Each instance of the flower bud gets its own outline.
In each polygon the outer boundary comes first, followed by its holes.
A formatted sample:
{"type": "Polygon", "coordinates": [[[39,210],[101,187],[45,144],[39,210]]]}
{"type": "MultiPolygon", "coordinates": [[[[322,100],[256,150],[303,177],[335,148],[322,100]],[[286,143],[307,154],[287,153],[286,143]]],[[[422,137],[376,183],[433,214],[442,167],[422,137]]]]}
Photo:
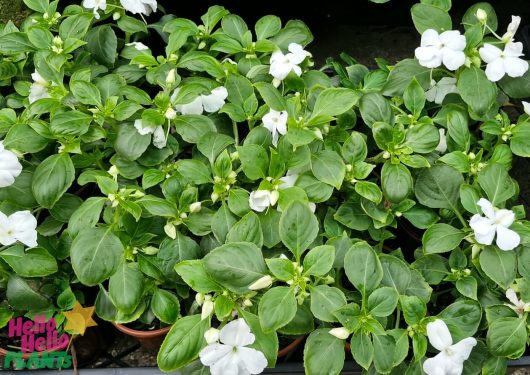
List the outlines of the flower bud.
{"type": "Polygon", "coordinates": [[[475,15],[478,20],[482,23],[486,23],[484,22],[486,21],[488,16],[487,13],[487,12],[480,8],[478,8],[475,15]]]}
{"type": "Polygon", "coordinates": [[[262,289],[267,288],[272,285],[273,280],[271,276],[267,275],[262,277],[253,283],[248,287],[251,290],[258,290],[262,289]]]}
{"type": "Polygon", "coordinates": [[[231,152],[230,157],[231,161],[239,160],[239,153],[236,151],[232,153],[231,152]]]}
{"type": "Polygon", "coordinates": [[[323,136],[321,130],[317,128],[313,130],[313,132],[316,138],[320,140],[323,140],[323,136]]]}
{"type": "Polygon", "coordinates": [[[382,156],[385,160],[386,159],[390,158],[390,153],[388,151],[384,151],[382,156]]]}
{"type": "Polygon", "coordinates": [[[274,78],[272,82],[272,83],[275,88],[279,87],[279,85],[280,85],[282,81],[276,78],[274,78]]]}
{"type": "Polygon", "coordinates": [[[192,213],[196,213],[200,211],[202,207],[202,203],[200,202],[195,202],[191,204],[189,208],[191,214],[192,213]]]}
{"type": "Polygon", "coordinates": [[[207,344],[212,344],[218,341],[219,341],[220,333],[220,332],[218,329],[214,328],[209,328],[204,334],[204,339],[206,340],[207,344]]]}
{"type": "Polygon", "coordinates": [[[334,328],[329,331],[329,335],[330,334],[340,339],[344,340],[348,338],[350,334],[350,333],[345,327],[341,327],[339,328],[334,328]]]}
{"type": "Polygon", "coordinates": [[[278,191],[274,190],[275,191],[271,191],[270,194],[269,201],[270,199],[270,205],[273,206],[276,204],[279,198],[279,194],[278,191]]]}
{"type": "Polygon", "coordinates": [[[184,212],[182,213],[178,216],[182,219],[185,219],[189,216],[184,212]]]}
{"type": "Polygon", "coordinates": [[[175,69],[171,69],[168,73],[166,77],[166,83],[167,85],[171,85],[175,83],[176,81],[176,73],[175,69]]]}
{"type": "Polygon", "coordinates": [[[201,293],[197,293],[195,296],[195,300],[199,306],[203,306],[201,305],[203,304],[205,299],[203,294],[201,293]]]}
{"type": "Polygon", "coordinates": [[[172,107],[168,107],[164,114],[165,118],[171,120],[175,118],[177,114],[177,112],[172,107]]]}
{"type": "Polygon", "coordinates": [[[346,164],[346,170],[347,172],[351,172],[353,170],[353,166],[350,164],[346,164]]]}
{"type": "Polygon", "coordinates": [[[213,202],[215,203],[219,198],[219,194],[215,193],[212,193],[211,196],[212,203],[213,202]]]}
{"type": "Polygon", "coordinates": [[[116,180],[118,176],[119,172],[117,167],[114,165],[112,165],[107,172],[108,173],[112,176],[114,180],[116,180]]]}
{"type": "Polygon", "coordinates": [[[121,14],[118,12],[114,12],[112,16],[113,20],[116,21],[120,19],[121,18],[121,14]]]}
{"type": "Polygon", "coordinates": [[[214,302],[210,299],[206,299],[206,297],[210,297],[211,299],[211,296],[205,296],[205,300],[202,306],[201,315],[201,320],[203,320],[209,317],[213,311],[214,309],[214,302]]]}
{"type": "Polygon", "coordinates": [[[253,306],[253,304],[250,299],[246,298],[243,302],[243,304],[245,307],[249,307],[253,306]]]}
{"type": "Polygon", "coordinates": [[[153,246],[148,246],[142,249],[143,252],[148,255],[156,255],[159,251],[159,249],[153,246]]]}
{"type": "Polygon", "coordinates": [[[176,228],[172,223],[168,223],[164,226],[164,230],[167,236],[173,239],[177,238],[176,237],[176,228]]]}

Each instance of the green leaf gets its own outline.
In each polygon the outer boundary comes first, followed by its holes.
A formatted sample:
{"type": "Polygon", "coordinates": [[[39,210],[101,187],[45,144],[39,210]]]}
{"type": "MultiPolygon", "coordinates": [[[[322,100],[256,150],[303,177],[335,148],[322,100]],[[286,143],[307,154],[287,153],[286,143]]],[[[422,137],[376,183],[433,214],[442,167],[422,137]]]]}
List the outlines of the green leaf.
{"type": "Polygon", "coordinates": [[[524,122],[524,123],[517,125],[512,131],[513,134],[510,139],[510,147],[512,152],[517,155],[523,157],[530,157],[530,122],[524,122]]]}
{"type": "Polygon", "coordinates": [[[234,143],[234,139],[232,137],[214,132],[209,132],[200,138],[197,144],[197,149],[205,156],[206,156],[212,165],[214,164],[215,160],[222,151],[228,148],[228,146],[234,143]]]}
{"type": "Polygon", "coordinates": [[[49,5],[49,1],[47,0],[24,0],[24,4],[30,9],[40,13],[45,13],[47,10],[49,5]]]}
{"type": "Polygon", "coordinates": [[[391,315],[395,309],[397,305],[398,299],[398,295],[394,288],[387,287],[383,287],[375,290],[369,295],[367,308],[371,315],[378,317],[385,317],[391,315]]]}
{"type": "Polygon", "coordinates": [[[161,321],[167,324],[174,324],[177,320],[180,313],[180,303],[176,295],[169,291],[162,289],[156,288],[151,298],[151,303],[150,305],[154,315],[161,321]]]}
{"type": "Polygon", "coordinates": [[[226,288],[238,294],[243,294],[249,291],[248,286],[266,274],[267,271],[263,257],[259,248],[252,243],[242,242],[234,242],[216,248],[206,255],[203,259],[205,269],[212,279],[226,288]]]}
{"type": "Polygon", "coordinates": [[[388,335],[372,335],[373,339],[374,355],[374,365],[377,372],[381,374],[386,374],[390,372],[394,366],[394,354],[396,345],[394,340],[392,336],[388,335]]]}
{"type": "Polygon", "coordinates": [[[310,334],[304,348],[304,365],[307,375],[336,375],[340,374],[343,368],[345,358],[344,341],[335,337],[329,333],[329,328],[322,328],[314,331],[310,334]]]}
{"type": "Polygon", "coordinates": [[[375,122],[381,122],[391,124],[393,123],[393,115],[391,106],[388,100],[383,97],[380,93],[375,92],[371,92],[362,96],[359,103],[359,107],[363,121],[371,128],[375,122]]]}
{"type": "Polygon", "coordinates": [[[246,100],[251,96],[254,95],[254,89],[251,82],[246,78],[242,76],[233,74],[228,76],[225,86],[228,92],[228,100],[232,103],[238,106],[243,108],[246,100]]]}
{"type": "Polygon", "coordinates": [[[377,184],[371,182],[365,181],[356,182],[354,187],[356,192],[361,196],[375,203],[379,204],[382,199],[382,193],[377,184]]]}
{"type": "Polygon", "coordinates": [[[267,177],[268,173],[269,163],[269,157],[265,149],[259,145],[251,144],[246,145],[237,147],[237,149],[243,170],[245,174],[249,179],[254,180],[263,178],[267,177]]]}
{"type": "Polygon", "coordinates": [[[73,269],[78,279],[85,285],[92,286],[102,282],[108,278],[116,272],[121,262],[124,251],[124,247],[119,238],[108,229],[100,228],[82,230],[72,243],[70,254],[73,269]]]}
{"type": "Polygon", "coordinates": [[[139,158],[147,149],[151,143],[151,134],[143,135],[139,134],[135,127],[131,125],[121,124],[118,128],[117,136],[114,145],[114,147],[118,155],[129,161],[133,161],[139,158]]]}
{"type": "Polygon", "coordinates": [[[107,199],[102,197],[89,197],[86,201],[82,203],[79,207],[72,215],[69,220],[68,225],[68,230],[70,234],[74,237],[80,232],[85,229],[93,228],[99,220],[103,207],[107,199]]]}
{"type": "Polygon", "coordinates": [[[295,317],[297,306],[294,290],[288,287],[281,286],[272,288],[265,293],[260,300],[258,308],[258,314],[261,327],[265,333],[273,332],[286,325],[295,317]]]}
{"type": "Polygon", "coordinates": [[[318,96],[315,103],[312,114],[307,123],[309,125],[316,125],[329,122],[333,118],[349,110],[358,100],[358,95],[353,90],[345,88],[329,88],[322,91],[318,96]]]}
{"type": "Polygon", "coordinates": [[[259,218],[257,214],[251,211],[244,216],[236,223],[232,227],[229,231],[226,238],[226,243],[235,242],[250,242],[256,244],[260,249],[263,245],[263,235],[261,226],[259,218]]]}
{"type": "Polygon", "coordinates": [[[129,314],[133,313],[140,302],[143,292],[144,278],[142,272],[128,264],[123,263],[109,279],[109,295],[113,303],[122,313],[129,314]]]}
{"type": "Polygon", "coordinates": [[[493,105],[495,103],[497,95],[497,88],[494,82],[489,81],[485,73],[482,69],[474,67],[464,69],[460,74],[457,84],[458,91],[463,99],[469,106],[471,110],[479,116],[484,116],[493,105]]]}
{"type": "Polygon", "coordinates": [[[450,9],[452,0],[421,0],[421,3],[432,5],[444,10],[444,11],[448,12],[450,9]]]}
{"type": "Polygon", "coordinates": [[[31,42],[30,42],[26,33],[18,32],[13,32],[0,36],[0,53],[7,55],[15,55],[21,53],[30,52],[36,49],[31,42]]]}
{"type": "Polygon", "coordinates": [[[209,327],[209,319],[201,320],[201,315],[190,315],[177,320],[165,338],[161,346],[157,356],[157,362],[160,369],[165,372],[172,372],[185,366],[195,360],[198,356],[200,351],[206,343],[204,339],[204,334],[209,327]]]}
{"type": "Polygon", "coordinates": [[[452,30],[452,21],[450,15],[444,10],[432,5],[424,4],[419,4],[414,4],[411,9],[412,18],[416,29],[421,34],[428,29],[433,29],[440,33],[444,31],[452,30]]]}
{"type": "Polygon", "coordinates": [[[480,264],[482,269],[487,276],[494,281],[504,289],[507,289],[513,282],[517,274],[517,258],[515,252],[511,251],[503,251],[494,246],[487,246],[480,254],[480,264]]]}
{"type": "Polygon", "coordinates": [[[394,288],[400,295],[408,295],[407,290],[408,289],[412,279],[412,273],[408,265],[403,260],[391,255],[381,254],[379,257],[381,266],[383,271],[383,276],[381,280],[382,285],[394,288]]]}
{"type": "Polygon", "coordinates": [[[383,89],[383,94],[387,96],[399,96],[403,95],[405,89],[413,78],[417,80],[423,88],[428,88],[430,85],[430,77],[431,69],[421,66],[417,59],[405,59],[398,62],[390,72],[388,76],[387,81],[383,89]]]}
{"type": "Polygon", "coordinates": [[[368,229],[372,223],[372,219],[366,214],[359,204],[347,203],[343,203],[339,208],[333,216],[335,220],[349,228],[354,229],[360,231],[364,231],[368,229]]]}
{"type": "Polygon", "coordinates": [[[521,356],[525,351],[527,338],[526,319],[509,317],[504,318],[500,318],[492,322],[489,327],[486,340],[488,348],[492,354],[500,357],[517,358],[521,356]]]}
{"type": "Polygon", "coordinates": [[[266,15],[258,20],[255,25],[255,29],[257,40],[267,39],[277,34],[281,29],[281,20],[279,17],[271,15],[266,15]]]}
{"type": "Polygon", "coordinates": [[[503,203],[516,194],[516,187],[504,166],[497,163],[490,163],[478,173],[478,181],[480,186],[485,192],[490,202],[495,206],[503,203]]]}
{"type": "Polygon", "coordinates": [[[95,60],[104,65],[113,65],[116,59],[117,43],[117,38],[115,33],[111,26],[108,25],[104,25],[93,28],[87,33],[86,38],[87,43],[86,48],[92,55],[95,60]]]}
{"type": "Polygon", "coordinates": [[[97,87],[93,83],[82,81],[76,80],[70,82],[70,88],[74,96],[80,103],[90,105],[99,105],[101,102],[101,95],[97,87]]]}
{"type": "Polygon", "coordinates": [[[346,297],[340,289],[326,285],[319,285],[311,288],[311,311],[316,318],[322,321],[329,322],[333,322],[338,321],[334,315],[333,312],[347,303],[346,297]]]}
{"type": "Polygon", "coordinates": [[[322,245],[314,248],[310,250],[304,258],[303,265],[305,275],[324,276],[330,271],[333,265],[335,258],[335,247],[328,245],[322,245]]]}
{"type": "MultiPolygon", "coordinates": [[[[189,237],[177,231],[175,239],[166,238],[160,245],[160,249],[156,257],[161,261],[160,268],[163,272],[165,277],[168,279],[173,280],[177,279],[174,270],[176,264],[184,260],[197,259],[201,257],[202,253],[197,243],[189,237]]],[[[203,274],[201,272],[197,271],[199,274],[203,274]]]]}
{"type": "Polygon", "coordinates": [[[389,201],[397,203],[400,202],[407,197],[412,189],[413,183],[412,177],[409,170],[401,164],[392,164],[388,161],[384,163],[381,173],[382,185],[382,189],[385,196],[389,201]]]}
{"type": "Polygon", "coordinates": [[[71,159],[67,153],[62,153],[50,156],[38,165],[33,176],[32,183],[32,190],[36,200],[43,207],[48,208],[52,208],[55,204],[73,183],[75,176],[75,169],[71,159]]]}
{"type": "Polygon", "coordinates": [[[441,223],[432,225],[424,234],[422,240],[424,253],[442,253],[450,251],[457,248],[467,233],[447,224],[441,223]]]}
{"type": "Polygon", "coordinates": [[[477,300],[477,281],[474,277],[470,276],[467,276],[457,280],[456,284],[455,284],[458,291],[463,295],[467,297],[472,299],[477,300]]]}
{"type": "Polygon", "coordinates": [[[383,271],[379,260],[374,250],[365,242],[359,242],[352,245],[346,254],[344,260],[344,268],[347,276],[351,283],[360,291],[364,294],[371,292],[378,287],[383,277],[383,271]]]}
{"type": "Polygon", "coordinates": [[[38,285],[28,280],[22,278],[15,274],[11,274],[8,279],[6,292],[7,302],[12,306],[16,306],[18,310],[41,311],[52,307],[51,301],[43,295],[36,291],[38,289],[38,285]]]}
{"type": "Polygon", "coordinates": [[[53,256],[48,253],[48,251],[40,247],[24,250],[23,245],[17,244],[0,252],[0,256],[13,270],[16,274],[22,277],[44,277],[55,273],[58,269],[57,262],[53,256]]]}
{"type": "Polygon", "coordinates": [[[250,347],[260,351],[264,354],[267,359],[269,368],[275,366],[278,353],[279,346],[277,332],[265,333],[262,329],[259,321],[259,317],[245,310],[241,310],[241,315],[245,320],[249,326],[252,332],[256,337],[255,341],[250,347]]]}
{"type": "Polygon", "coordinates": [[[351,349],[354,360],[362,367],[367,370],[369,369],[374,357],[374,349],[370,334],[359,331],[354,333],[351,339],[351,349]]]}
{"type": "Polygon", "coordinates": [[[179,263],[174,267],[179,276],[196,292],[204,294],[215,291],[221,291],[222,289],[207,273],[204,267],[204,262],[201,260],[187,260],[179,263]]]}
{"type": "Polygon", "coordinates": [[[283,243],[295,256],[298,261],[302,254],[317,237],[319,229],[318,221],[316,217],[311,211],[307,205],[299,201],[293,201],[282,214],[279,225],[280,226],[279,233],[281,239],[283,243]]]}
{"type": "Polygon", "coordinates": [[[406,108],[417,118],[419,117],[425,105],[426,98],[425,97],[425,92],[417,80],[414,77],[406,88],[404,92],[403,97],[404,103],[406,108]]]}
{"type": "Polygon", "coordinates": [[[156,197],[157,196],[146,195],[136,202],[146,209],[151,215],[171,218],[176,216],[178,213],[177,209],[174,204],[165,199],[156,197]]]}
{"type": "Polygon", "coordinates": [[[205,116],[201,115],[180,115],[173,120],[174,125],[177,132],[186,142],[191,143],[198,143],[201,138],[207,134],[213,132],[217,132],[215,125],[211,119],[205,116]]]}
{"type": "Polygon", "coordinates": [[[90,26],[91,22],[93,18],[92,15],[85,13],[81,13],[79,14],[73,15],[65,18],[61,23],[59,27],[59,36],[65,41],[69,38],[82,39],[84,38],[90,26]]]}
{"type": "Polygon", "coordinates": [[[459,191],[460,187],[463,182],[463,178],[461,174],[453,168],[442,164],[443,165],[436,165],[428,169],[425,169],[420,172],[415,185],[415,193],[420,203],[428,207],[435,208],[446,208],[458,212],[459,191]]]}
{"type": "Polygon", "coordinates": [[[84,113],[77,111],[69,111],[56,114],[51,118],[50,125],[50,129],[54,134],[64,136],[79,136],[85,134],[89,130],[90,124],[92,121],[92,117],[84,113]]]}
{"type": "Polygon", "coordinates": [[[468,299],[464,299],[453,303],[444,309],[437,317],[441,319],[446,323],[451,333],[454,342],[457,342],[465,338],[475,335],[481,320],[482,311],[479,303],[468,299]]]}
{"type": "Polygon", "coordinates": [[[221,243],[225,243],[226,236],[232,227],[237,221],[237,217],[231,213],[227,205],[222,205],[217,212],[213,215],[212,220],[212,231],[216,239],[221,243]]]}
{"type": "Polygon", "coordinates": [[[324,150],[311,155],[311,169],[314,175],[318,180],[335,187],[335,188],[340,189],[345,176],[345,165],[341,157],[336,152],[328,150],[324,150]]]}
{"type": "Polygon", "coordinates": [[[265,82],[256,82],[254,85],[267,105],[272,109],[278,111],[282,111],[286,109],[286,104],[285,100],[278,90],[272,84],[265,82]]]}
{"type": "Polygon", "coordinates": [[[447,122],[448,134],[451,140],[459,147],[456,149],[465,152],[469,151],[470,139],[470,135],[468,121],[467,117],[460,111],[456,110],[452,110],[447,113],[447,122]]]}
{"type": "Polygon", "coordinates": [[[466,29],[476,24],[480,24],[480,22],[476,16],[477,9],[481,9],[485,11],[487,15],[487,19],[486,23],[489,28],[485,28],[485,34],[489,33],[489,29],[490,30],[496,31],[498,26],[498,22],[496,14],[494,9],[490,3],[482,2],[471,5],[463,16],[462,23],[466,29]]]}
{"type": "Polygon", "coordinates": [[[409,326],[415,325],[420,323],[422,319],[426,316],[427,312],[427,308],[425,303],[419,298],[415,296],[411,296],[401,295],[399,298],[401,309],[403,311],[403,315],[406,322],[409,326]]]}
{"type": "MultiPolygon", "coordinates": [[[[419,124],[408,128],[406,132],[405,145],[410,147],[414,152],[423,154],[431,152],[435,150],[440,140],[439,133],[436,127],[432,125],[428,124],[419,124]]],[[[410,157],[417,156],[419,155],[411,155],[410,157]]]]}

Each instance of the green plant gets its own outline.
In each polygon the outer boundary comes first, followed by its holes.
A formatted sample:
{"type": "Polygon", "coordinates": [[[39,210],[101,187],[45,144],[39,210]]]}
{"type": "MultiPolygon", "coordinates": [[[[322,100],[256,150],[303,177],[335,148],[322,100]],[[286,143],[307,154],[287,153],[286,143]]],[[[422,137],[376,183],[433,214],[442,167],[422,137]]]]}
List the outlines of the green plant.
{"type": "MultiPolygon", "coordinates": [[[[120,322],[159,320],[173,325],[158,354],[159,367],[165,372],[206,363],[215,375],[238,363],[253,374],[275,364],[279,335],[310,334],[303,350],[307,374],[338,374],[343,368],[345,339],[350,338],[352,356],[365,370],[380,373],[399,371],[437,373],[502,373],[508,358],[519,358],[526,350],[529,286],[527,223],[523,206],[517,206],[518,185],[509,175],[513,158],[530,156],[529,113],[509,116],[505,109],[530,96],[528,64],[519,57],[520,45],[513,40],[519,21],[515,18],[506,34],[497,37],[497,16],[487,2],[470,7],[462,19],[464,34],[454,30],[449,12],[451,1],[424,1],[412,7],[412,20],[423,38],[415,57],[393,65],[381,60],[373,71],[345,55],[316,71],[305,47],[313,37],[301,20],[284,24],[275,16],[263,16],[251,30],[243,19],[218,6],[210,7],[199,23],[166,14],[150,25],[128,15],[127,10],[149,16],[157,2],[147,1],[98,2],[67,6],[59,15],[56,2],[24,0],[35,13],[19,29],[9,22],[0,31],[2,97],[0,115],[1,154],[12,166],[0,170],[0,210],[4,216],[30,209],[38,220],[38,247],[25,251],[15,235],[0,232],[2,272],[8,290],[2,313],[30,311],[9,294],[14,280],[27,286],[29,300],[46,300],[46,308],[55,309],[61,305],[31,287],[35,277],[54,277],[63,271],[68,282],[99,287],[95,312],[103,319],[120,322]],[[239,351],[251,350],[254,361],[228,360],[227,344],[239,351]],[[16,253],[18,263],[48,270],[42,274],[26,274],[5,256],[16,253]],[[443,353],[426,361],[428,342],[443,353]],[[407,243],[408,236],[422,236],[421,241],[407,243]]],[[[1,216],[0,231],[9,226],[1,216]]],[[[37,223],[28,221],[30,235],[37,223]]]]}

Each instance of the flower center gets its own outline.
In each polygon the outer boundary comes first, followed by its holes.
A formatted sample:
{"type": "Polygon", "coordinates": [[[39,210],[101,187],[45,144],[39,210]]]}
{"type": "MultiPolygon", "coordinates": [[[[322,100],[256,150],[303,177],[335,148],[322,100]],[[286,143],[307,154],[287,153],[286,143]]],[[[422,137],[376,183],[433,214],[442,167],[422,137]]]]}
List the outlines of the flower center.
{"type": "Polygon", "coordinates": [[[447,356],[453,356],[454,353],[452,349],[451,348],[447,348],[444,350],[447,356]]]}
{"type": "Polygon", "coordinates": [[[232,352],[235,353],[237,353],[238,349],[238,347],[237,346],[233,346],[232,348],[232,352]]]}

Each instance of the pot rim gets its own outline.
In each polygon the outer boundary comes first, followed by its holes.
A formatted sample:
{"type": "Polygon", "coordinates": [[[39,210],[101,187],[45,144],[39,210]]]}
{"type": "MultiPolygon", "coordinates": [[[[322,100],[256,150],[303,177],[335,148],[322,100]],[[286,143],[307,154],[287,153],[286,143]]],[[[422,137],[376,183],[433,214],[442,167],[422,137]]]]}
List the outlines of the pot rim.
{"type": "Polygon", "coordinates": [[[304,335],[303,335],[296,338],[289,344],[283,348],[278,351],[277,358],[281,358],[285,356],[290,352],[300,345],[300,343],[304,340],[306,336],[304,335]]]}
{"type": "Polygon", "coordinates": [[[168,333],[172,326],[170,325],[166,327],[154,330],[146,331],[138,330],[127,327],[120,323],[113,322],[112,324],[121,332],[134,337],[139,338],[153,338],[161,336],[168,333]]]}

